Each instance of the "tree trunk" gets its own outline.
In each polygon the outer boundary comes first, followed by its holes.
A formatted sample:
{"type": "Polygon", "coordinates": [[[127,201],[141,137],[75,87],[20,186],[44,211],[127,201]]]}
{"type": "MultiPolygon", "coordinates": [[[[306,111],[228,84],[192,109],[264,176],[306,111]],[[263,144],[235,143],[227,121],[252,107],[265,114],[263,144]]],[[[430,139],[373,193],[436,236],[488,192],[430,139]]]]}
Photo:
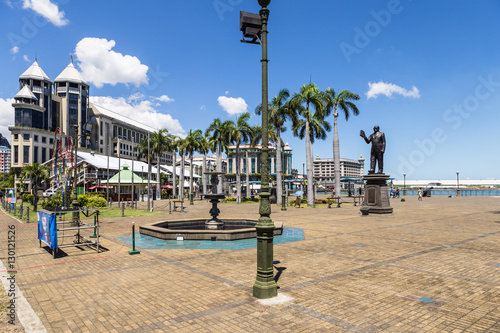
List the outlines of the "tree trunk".
{"type": "Polygon", "coordinates": [[[241,202],[241,172],[240,167],[239,148],[239,142],[236,146],[236,176],[237,196],[237,200],[236,200],[238,204],[241,202]]]}
{"type": "Polygon", "coordinates": [[[161,199],[161,179],[160,162],[160,156],[158,153],[157,157],[158,161],[157,168],[157,183],[156,190],[157,188],[156,195],[156,199],[159,200],[161,199]]]}
{"type": "Polygon", "coordinates": [[[306,118],[306,125],[305,123],[306,129],[305,133],[306,139],[306,157],[307,179],[307,206],[314,206],[313,178],[313,157],[311,140],[310,136],[309,114],[306,118]]]}
{"type": "Polygon", "coordinates": [[[250,198],[250,171],[249,154],[247,149],[246,154],[246,191],[246,197],[250,198]]]}
{"type": "MultiPolygon", "coordinates": [[[[218,146],[217,157],[217,162],[216,160],[217,166],[216,172],[222,172],[222,148],[219,142],[218,146]]],[[[217,189],[217,193],[223,193],[222,175],[218,175],[218,182],[217,189]]],[[[215,191],[215,189],[212,189],[212,191],[215,191]]]]}
{"type": "Polygon", "coordinates": [[[172,174],[173,180],[172,187],[172,195],[175,200],[176,196],[176,186],[177,188],[176,179],[176,153],[174,150],[173,163],[173,167],[172,174]]]}
{"type": "Polygon", "coordinates": [[[184,198],[184,185],[185,167],[185,152],[186,151],[182,150],[181,157],[181,171],[179,185],[179,200],[183,200],[184,198]]]}
{"type": "Polygon", "coordinates": [[[205,176],[206,170],[206,154],[204,154],[203,157],[202,174],[202,179],[203,193],[205,194],[207,193],[206,174],[205,176]]]}
{"type": "Polygon", "coordinates": [[[334,117],[334,126],[333,149],[334,165],[335,187],[335,195],[340,197],[341,196],[341,192],[340,177],[341,177],[340,170],[340,160],[339,145],[339,141],[337,123],[337,116],[338,116],[335,112],[334,117]]]}
{"type": "Polygon", "coordinates": [[[277,134],[276,155],[276,164],[277,168],[276,173],[277,195],[277,204],[280,205],[282,204],[282,167],[281,146],[281,141],[280,132],[281,131],[277,130],[277,134]]]}
{"type": "Polygon", "coordinates": [[[189,195],[189,199],[191,200],[193,193],[193,156],[191,153],[190,160],[190,182],[189,195]]]}

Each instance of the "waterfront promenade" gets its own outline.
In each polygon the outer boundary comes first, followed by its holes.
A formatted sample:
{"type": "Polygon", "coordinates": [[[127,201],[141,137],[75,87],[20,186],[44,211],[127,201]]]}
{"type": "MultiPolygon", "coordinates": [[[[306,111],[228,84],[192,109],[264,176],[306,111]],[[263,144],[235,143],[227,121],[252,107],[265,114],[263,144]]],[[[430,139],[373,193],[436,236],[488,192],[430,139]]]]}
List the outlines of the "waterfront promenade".
{"type": "MultiPolygon", "coordinates": [[[[416,197],[408,197],[406,202],[391,198],[394,214],[361,216],[358,206],[345,205],[341,208],[289,208],[283,213],[277,205],[272,207],[272,220],[282,221],[287,228],[302,229],[305,239],[280,243],[273,248],[279,296],[277,304],[266,306],[251,296],[256,272],[256,247],[243,247],[239,249],[186,249],[181,246],[139,248],[141,254],[129,256],[130,245],[126,242],[132,221],[139,225],[170,219],[208,217],[209,203],[197,201],[194,206],[187,205],[186,212],[139,218],[107,219],[101,229],[101,244],[106,250],[100,253],[85,247],[64,249],[66,254],[55,259],[43,248],[38,247],[36,224],[22,224],[0,211],[0,258],[7,267],[6,251],[7,225],[16,225],[16,283],[48,332],[384,332],[500,332],[500,197],[431,197],[419,202],[416,197]]],[[[241,217],[258,219],[258,204],[220,204],[221,218],[241,217]]],[[[155,208],[166,209],[166,201],[155,202],[155,208]]],[[[0,323],[0,331],[10,327],[0,323]]]]}

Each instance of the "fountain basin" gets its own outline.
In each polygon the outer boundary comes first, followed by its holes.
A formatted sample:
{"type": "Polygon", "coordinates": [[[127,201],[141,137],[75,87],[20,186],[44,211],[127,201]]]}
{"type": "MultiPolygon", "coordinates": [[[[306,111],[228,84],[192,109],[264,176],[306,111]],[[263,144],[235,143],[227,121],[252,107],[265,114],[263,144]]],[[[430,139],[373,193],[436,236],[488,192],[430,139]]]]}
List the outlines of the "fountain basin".
{"type": "MultiPolygon", "coordinates": [[[[206,219],[185,219],[183,220],[175,220],[152,223],[139,227],[140,234],[166,240],[177,240],[182,237],[183,240],[210,241],[228,241],[252,238],[256,238],[256,231],[255,226],[258,220],[244,219],[221,219],[222,227],[216,230],[212,229],[207,229],[206,219]]],[[[278,221],[274,221],[274,236],[282,235],[283,229],[283,223],[278,221]]]]}

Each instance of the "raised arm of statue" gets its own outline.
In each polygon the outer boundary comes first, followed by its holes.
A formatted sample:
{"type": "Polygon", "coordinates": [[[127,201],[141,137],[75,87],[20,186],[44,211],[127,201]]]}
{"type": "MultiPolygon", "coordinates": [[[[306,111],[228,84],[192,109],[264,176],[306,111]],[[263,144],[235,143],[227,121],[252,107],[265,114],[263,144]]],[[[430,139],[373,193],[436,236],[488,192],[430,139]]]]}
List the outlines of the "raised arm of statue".
{"type": "Polygon", "coordinates": [[[369,144],[371,140],[369,140],[366,136],[364,131],[362,130],[360,130],[360,136],[364,139],[367,144],[369,144]]]}

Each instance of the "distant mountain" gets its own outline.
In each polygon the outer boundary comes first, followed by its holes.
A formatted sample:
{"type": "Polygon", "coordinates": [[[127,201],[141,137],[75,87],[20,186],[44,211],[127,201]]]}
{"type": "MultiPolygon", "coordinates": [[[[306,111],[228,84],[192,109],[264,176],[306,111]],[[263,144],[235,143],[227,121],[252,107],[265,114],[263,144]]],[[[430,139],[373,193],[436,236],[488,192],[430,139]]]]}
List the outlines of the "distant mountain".
{"type": "Polygon", "coordinates": [[[0,133],[0,146],[5,146],[9,148],[11,148],[10,144],[6,138],[0,133]]]}

